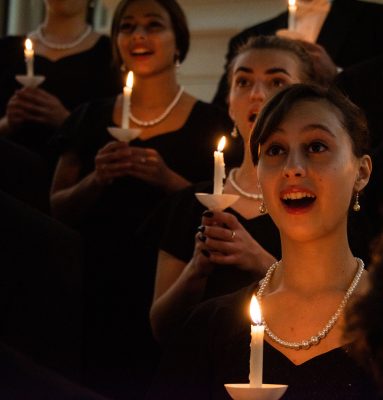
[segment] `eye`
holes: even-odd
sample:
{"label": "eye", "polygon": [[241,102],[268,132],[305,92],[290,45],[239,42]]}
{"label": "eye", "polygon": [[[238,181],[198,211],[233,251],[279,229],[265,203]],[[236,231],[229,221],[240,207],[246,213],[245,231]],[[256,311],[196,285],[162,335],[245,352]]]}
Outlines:
{"label": "eye", "polygon": [[287,84],[285,80],[280,78],[274,78],[273,80],[272,78],[271,85],[274,87],[278,88],[283,87]]}
{"label": "eye", "polygon": [[250,83],[249,79],[240,76],[235,79],[235,86],[240,87],[247,87],[251,84]]}
{"label": "eye", "polygon": [[265,154],[272,157],[281,155],[285,153],[285,149],[280,145],[275,143],[270,145],[266,148]]}
{"label": "eye", "polygon": [[135,25],[131,23],[130,23],[125,22],[120,25],[118,30],[120,34],[121,33],[128,34],[132,33],[135,29]]}
{"label": "eye", "polygon": [[308,153],[320,153],[325,151],[329,148],[326,145],[321,142],[316,141],[311,143],[307,146]]}
{"label": "eye", "polygon": [[147,27],[146,27],[148,31],[155,31],[163,29],[164,25],[159,21],[157,20],[151,20],[147,25]]}

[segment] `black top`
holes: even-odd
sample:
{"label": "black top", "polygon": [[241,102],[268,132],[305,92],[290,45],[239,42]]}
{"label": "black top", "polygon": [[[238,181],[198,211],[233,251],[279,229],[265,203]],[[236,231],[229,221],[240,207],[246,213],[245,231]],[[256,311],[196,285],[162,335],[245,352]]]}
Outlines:
{"label": "black top", "polygon": [[[101,97],[111,96],[119,93],[122,89],[120,74],[112,65],[112,60],[110,39],[106,36],[101,36],[93,47],[85,51],[62,58],[56,61],[52,61],[42,56],[34,54],[34,74],[45,76],[45,80],[40,87],[60,99],[64,106],[70,111],[82,103]],[[24,45],[25,37],[15,36],[11,36],[0,39],[0,115],[4,115],[8,101],[17,88],[22,87],[15,79],[15,75],[26,75],[26,69],[24,55]],[[46,146],[47,142],[53,134],[53,128],[36,124],[29,124],[19,131],[12,134],[11,139],[41,154],[46,155],[47,150]]]}
{"label": "black top", "polygon": [[[251,296],[256,288],[255,284],[235,293],[210,300],[200,305],[192,314],[169,347],[147,399],[161,399],[205,400],[231,399],[224,387],[224,383],[248,383],[250,351],[250,319],[248,312]],[[285,384],[290,385],[281,400],[289,400],[358,399],[375,399],[374,385],[364,371],[349,357],[347,348],[337,348],[309,360],[300,365],[296,365],[265,341],[264,346],[263,383]]]}
{"label": "black top", "polygon": [[[130,142],[131,146],[152,148],[157,150],[170,168],[192,182],[204,180],[213,176],[213,153],[222,134],[227,133],[229,128],[228,121],[223,112],[212,105],[198,101],[194,106],[184,126],[175,131],[153,137],[146,140],[136,139]],[[87,224],[97,215],[97,225],[106,224],[115,228],[124,225],[125,240],[134,232],[147,215],[166,194],[161,189],[136,178],[125,177],[116,180],[108,188],[94,207],[88,210],[84,218]],[[94,170],[94,160],[98,150],[110,141],[114,140],[107,130],[107,126],[114,126],[112,119],[115,97],[90,103],[78,108],[66,122],[57,136],[56,141],[62,151],[74,151],[79,155],[81,162],[80,178],[84,177]]]}
{"label": "black top", "polygon": [[[93,205],[83,212],[83,219],[77,227],[85,239],[87,261],[86,282],[87,288],[86,301],[89,311],[89,327],[87,331],[91,337],[87,341],[91,348],[88,363],[90,368],[98,369],[100,377],[90,378],[97,385],[109,377],[111,393],[125,385],[128,389],[123,398],[136,398],[135,390],[141,391],[150,379],[150,371],[156,354],[149,324],[149,311],[153,294],[157,249],[147,239],[136,235],[137,229],[148,215],[167,194],[161,189],[136,178],[126,176],[118,179],[109,185]],[[224,112],[212,105],[197,101],[182,128],[144,140],[134,139],[129,145],[156,149],[170,168],[191,181],[205,180],[213,176],[214,159],[213,154],[221,135],[230,130],[229,122]],[[81,160],[80,178],[87,176],[94,168],[94,161],[98,150],[113,139],[106,128],[113,125],[112,117],[115,97],[86,104],[77,109],[64,124],[55,141],[62,152],[73,150]],[[116,365],[125,370],[119,375],[113,372]]]}
{"label": "black top", "polygon": [[[202,212],[206,209],[195,197],[195,193],[199,192],[206,193],[212,193],[213,187],[212,182],[204,182],[192,186],[174,195],[171,199],[168,213],[159,212],[163,219],[164,229],[160,243],[160,248],[186,263],[192,258],[194,247],[194,237],[198,227],[201,223]],[[254,281],[254,275],[247,271],[243,271],[233,266],[217,267],[209,277],[206,289],[204,295],[204,299],[233,292],[250,284]],[[234,215],[242,225],[260,245],[277,258],[281,255],[279,234],[277,229],[269,215],[264,215],[250,219],[246,219],[232,208],[228,208],[226,211]],[[254,206],[257,207],[259,203],[254,202]]]}

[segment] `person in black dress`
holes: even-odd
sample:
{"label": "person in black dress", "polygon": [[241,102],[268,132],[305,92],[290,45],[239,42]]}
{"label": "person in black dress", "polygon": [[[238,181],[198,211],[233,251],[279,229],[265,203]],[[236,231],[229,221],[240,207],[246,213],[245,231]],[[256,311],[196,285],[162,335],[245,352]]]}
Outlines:
{"label": "person in black dress", "polygon": [[[268,98],[285,86],[297,82],[308,82],[314,79],[313,65],[308,54],[300,45],[293,41],[272,36],[251,38],[238,48],[229,70],[230,85],[229,102],[230,114],[236,130],[240,132],[244,149],[244,160],[240,167],[231,169],[224,186],[224,193],[239,195],[239,199],[225,212],[203,213],[205,209],[194,196],[196,192],[212,193],[213,185],[211,181],[198,184],[176,194],[170,203],[168,214],[164,222],[156,221],[156,225],[164,225],[165,229],[160,241],[154,298],[151,310],[151,321],[153,332],[158,340],[165,342],[169,340],[174,326],[184,320],[190,307],[206,299],[235,291],[253,282],[256,277],[263,276],[266,269],[280,254],[279,235],[275,226],[268,215],[262,215],[259,210],[261,198],[260,192],[253,187],[257,179],[257,171],[252,164],[248,145],[250,132],[256,118]],[[216,246],[216,251],[208,253],[209,258],[199,259],[199,251],[194,251],[195,235],[198,225],[201,232],[197,235],[197,248],[205,242]]]}
{"label": "person in black dress", "polygon": [[108,131],[109,126],[122,126],[123,95],[90,102],[81,107],[70,116],[56,137],[56,141],[62,152],[52,186],[51,201],[53,215],[76,228],[84,237],[86,249],[87,320],[87,371],[90,384],[114,397],[141,397],[146,388],[156,361],[158,351],[151,334],[148,315],[153,291],[156,256],[155,248],[136,236],[136,230],[160,201],[170,194],[195,182],[210,178],[213,172],[213,155],[218,138],[230,130],[230,123],[224,113],[214,106],[198,100],[184,91],[177,81],[176,65],[184,60],[189,47],[189,32],[183,12],[175,1],[124,0],[117,6],[112,23],[111,40],[116,61],[119,67],[134,73],[134,83],[131,98],[130,127],[141,128],[140,136],[128,144],[114,140]]}
{"label": "person in black dress", "polygon": [[[311,53],[315,63],[315,68],[327,77],[327,82],[336,76],[336,69],[344,69],[380,54],[383,46],[383,5],[373,2],[354,0],[298,0],[297,4],[302,13],[302,17],[306,20],[303,27],[304,39],[307,46],[306,49]],[[237,45],[246,41],[248,37],[259,35],[271,35],[288,28],[288,14],[287,10],[275,17],[245,29],[230,39],[226,59],[225,71],[226,71]],[[221,78],[212,102],[226,109],[226,98],[228,90],[227,83],[226,72]]]}
{"label": "person in black dress", "polygon": [[[224,387],[224,383],[247,383],[249,378],[250,336],[250,299],[255,293],[260,304],[265,328],[263,368],[263,382],[290,385],[281,399],[375,399],[376,393],[372,380],[349,355],[349,341],[343,337],[344,318],[343,311],[348,299],[360,295],[366,289],[368,272],[364,270],[364,263],[353,256],[347,241],[347,213],[359,211],[358,194],[368,182],[371,170],[371,158],[366,154],[368,131],[360,110],[338,92],[304,84],[295,84],[276,94],[263,108],[251,136],[250,143],[253,161],[257,164],[259,182],[263,193],[263,207],[267,208],[280,232],[282,248],[282,259],[271,266],[263,279],[235,293],[209,300],[196,308],[174,338],[149,394],[148,399],[231,399]],[[206,243],[197,250],[210,250]]]}
{"label": "person in black dress", "polygon": [[111,48],[109,38],[92,30],[87,21],[90,0],[66,0],[62,1],[52,0],[45,0],[45,19],[36,30],[26,35],[32,40],[34,47],[34,74],[45,76],[45,81],[37,88],[22,87],[15,79],[15,75],[26,75],[26,68],[24,57],[25,36],[10,36],[0,39],[0,134],[38,154],[46,160],[51,174],[57,160],[53,149],[48,144],[55,131],[77,106],[92,99],[116,94],[121,90],[122,84],[120,73],[112,64]]}

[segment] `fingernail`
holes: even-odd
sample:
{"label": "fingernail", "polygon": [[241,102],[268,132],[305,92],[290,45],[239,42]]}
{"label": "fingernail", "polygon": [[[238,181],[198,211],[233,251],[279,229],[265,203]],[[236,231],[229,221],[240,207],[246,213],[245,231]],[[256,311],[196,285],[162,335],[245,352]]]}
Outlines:
{"label": "fingernail", "polygon": [[206,217],[213,217],[214,213],[212,211],[206,210],[205,210],[202,215]]}
{"label": "fingernail", "polygon": [[209,258],[210,256],[210,252],[208,250],[202,249],[201,252],[205,257]]}
{"label": "fingernail", "polygon": [[197,231],[198,231],[202,233],[205,231],[205,226],[204,225],[200,225],[197,229]]}
{"label": "fingernail", "polygon": [[199,237],[198,238],[201,242],[205,242],[206,240],[206,236],[205,236],[201,234],[197,236]]}

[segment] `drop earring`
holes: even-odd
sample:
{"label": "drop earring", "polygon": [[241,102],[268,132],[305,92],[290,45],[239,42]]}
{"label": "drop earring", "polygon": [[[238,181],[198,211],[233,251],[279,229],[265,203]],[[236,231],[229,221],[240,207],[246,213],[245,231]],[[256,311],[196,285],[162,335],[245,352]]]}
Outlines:
{"label": "drop earring", "polygon": [[125,64],[121,64],[120,69],[121,72],[126,72],[126,68]]}
{"label": "drop earring", "polygon": [[261,204],[259,206],[259,210],[260,214],[265,214],[267,213],[267,209],[265,204],[263,200],[262,200]]}
{"label": "drop earring", "polygon": [[234,125],[232,130],[230,134],[232,138],[237,138],[239,135],[238,130],[236,125]]}
{"label": "drop earring", "polygon": [[361,208],[360,204],[359,203],[359,192],[356,192],[355,199],[353,207],[353,209],[355,212],[359,212]]}

